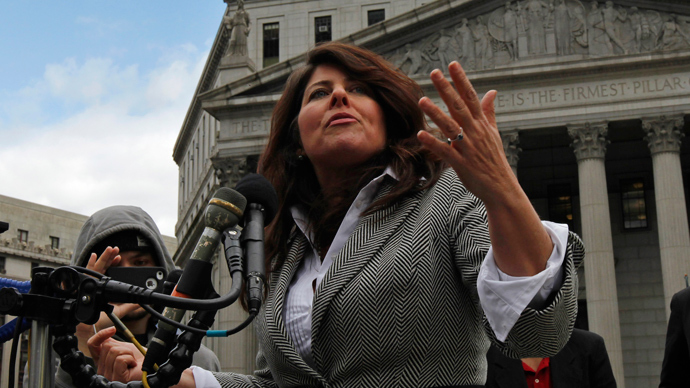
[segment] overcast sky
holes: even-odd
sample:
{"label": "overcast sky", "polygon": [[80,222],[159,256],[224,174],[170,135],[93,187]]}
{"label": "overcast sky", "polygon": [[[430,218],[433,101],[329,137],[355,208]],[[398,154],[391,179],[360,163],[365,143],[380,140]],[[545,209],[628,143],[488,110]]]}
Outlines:
{"label": "overcast sky", "polygon": [[0,2],[0,182],[0,194],[86,215],[106,206],[121,204],[139,206],[151,214],[163,233],[172,237],[177,216],[177,166],[172,158],[173,147],[226,6],[222,0],[68,0],[46,1],[13,0]]}

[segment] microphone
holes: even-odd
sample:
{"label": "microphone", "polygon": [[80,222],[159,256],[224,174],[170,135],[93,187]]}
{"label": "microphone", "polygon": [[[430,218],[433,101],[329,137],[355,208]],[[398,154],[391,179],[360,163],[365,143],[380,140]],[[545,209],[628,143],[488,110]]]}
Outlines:
{"label": "microphone", "polygon": [[[207,297],[207,291],[212,290],[211,278],[212,266],[211,261],[220,241],[223,231],[238,224],[244,213],[247,201],[245,197],[236,191],[228,188],[222,187],[216,191],[206,207],[204,217],[205,227],[190,258],[185,267],[172,295],[177,297],[200,299]],[[152,371],[154,363],[164,359],[175,342],[177,327],[163,321],[159,321],[157,330],[149,344],[149,348],[142,369],[146,368],[148,372]],[[186,309],[166,307],[163,313],[165,317],[179,322],[185,313]]]}
{"label": "microphone", "polygon": [[250,314],[258,312],[261,306],[265,276],[264,233],[264,226],[272,221],[277,212],[278,206],[278,196],[272,185],[261,175],[252,173],[247,175],[238,182],[235,189],[247,199],[248,205],[244,220],[244,225],[241,235],[241,243],[245,254],[246,262],[247,306]]}

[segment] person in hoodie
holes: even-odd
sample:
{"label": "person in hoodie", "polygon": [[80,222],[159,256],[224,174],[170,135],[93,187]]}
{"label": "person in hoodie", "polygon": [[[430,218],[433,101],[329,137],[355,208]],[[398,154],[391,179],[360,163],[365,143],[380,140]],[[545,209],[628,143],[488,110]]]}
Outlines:
{"label": "person in hoodie", "polygon": [[[125,267],[162,266],[168,274],[175,269],[172,259],[164,244],[162,236],[150,215],[140,208],[132,206],[113,206],[97,211],[87,220],[80,231],[70,264],[84,267],[104,274],[110,267],[121,266]],[[155,333],[157,320],[137,304],[123,304],[115,304],[113,312],[135,336],[138,342],[145,346]],[[90,353],[86,344],[88,340],[97,331],[114,325],[104,312],[95,325],[78,324],[76,335],[79,340],[79,349],[89,358]],[[193,364],[197,366],[215,371],[220,371],[220,363],[216,355],[208,348],[203,345],[194,355]],[[71,377],[59,367],[56,372],[56,387],[73,387]],[[125,337],[119,336],[121,341]]]}

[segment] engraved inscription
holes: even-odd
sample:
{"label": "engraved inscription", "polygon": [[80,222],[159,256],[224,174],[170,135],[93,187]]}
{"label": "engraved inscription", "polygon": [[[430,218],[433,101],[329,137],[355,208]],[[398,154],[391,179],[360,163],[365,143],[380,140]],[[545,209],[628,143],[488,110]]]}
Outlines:
{"label": "engraved inscription", "polygon": [[230,133],[236,135],[250,135],[267,134],[270,128],[269,119],[263,119],[259,120],[247,120],[230,123]]}
{"label": "engraved inscription", "polygon": [[604,82],[588,84],[581,84],[574,86],[566,86],[555,88],[500,92],[497,96],[495,103],[497,109],[511,110],[513,108],[545,108],[563,104],[580,103],[595,100],[604,100],[609,101],[613,100],[628,99],[656,93],[670,93],[684,91],[690,89],[690,76],[670,76],[661,78],[645,79],[634,79],[617,82]]}

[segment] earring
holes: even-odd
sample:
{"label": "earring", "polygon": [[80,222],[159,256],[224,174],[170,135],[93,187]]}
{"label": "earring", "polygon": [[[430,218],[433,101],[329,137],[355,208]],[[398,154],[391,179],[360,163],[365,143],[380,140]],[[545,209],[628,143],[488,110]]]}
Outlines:
{"label": "earring", "polygon": [[298,155],[297,156],[297,160],[301,162],[302,161],[304,160],[304,155],[300,154]]}

